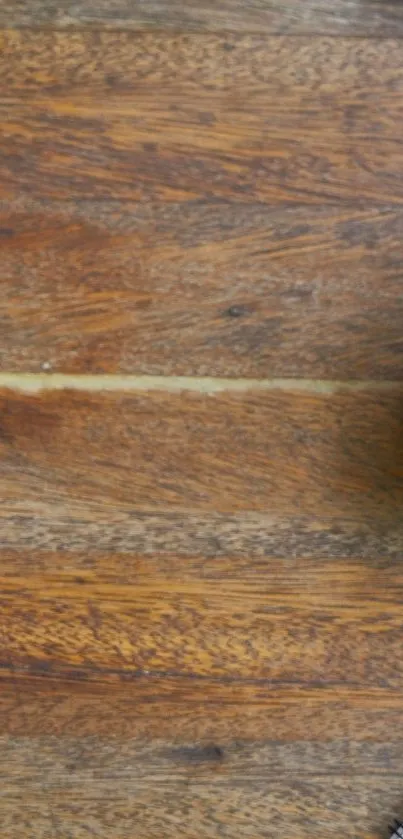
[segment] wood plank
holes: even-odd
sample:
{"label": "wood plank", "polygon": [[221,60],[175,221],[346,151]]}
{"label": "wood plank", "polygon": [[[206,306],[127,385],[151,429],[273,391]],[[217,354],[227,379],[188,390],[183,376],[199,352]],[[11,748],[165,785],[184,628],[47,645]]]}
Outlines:
{"label": "wood plank", "polygon": [[[127,819],[136,815],[136,836],[149,836],[156,812],[169,819],[163,833],[169,837],[171,829],[164,792],[169,792],[169,814],[182,812],[183,836],[219,835],[223,824],[229,836],[239,836],[239,830],[268,837],[276,814],[276,828],[299,836],[322,835],[325,822],[328,836],[351,835],[348,830],[360,822],[360,835],[375,839],[383,822],[398,812],[401,798],[400,739],[402,721],[401,691],[376,688],[275,686],[265,681],[230,682],[220,679],[190,679],[150,676],[121,681],[96,675],[88,682],[74,673],[62,675],[60,670],[53,675],[49,670],[40,676],[20,671],[2,678],[0,694],[1,772],[8,784],[3,786],[2,813],[22,836],[27,829],[22,819],[29,817],[31,834],[54,828],[56,810],[58,831],[64,836],[82,830],[83,820],[77,823],[76,814],[87,817],[91,799],[91,824],[100,836],[132,836]],[[222,807],[222,802],[235,800],[236,814]],[[219,828],[215,822],[215,810],[221,800]],[[178,824],[172,825],[173,835],[177,836]],[[24,785],[26,794],[21,808]]]}
{"label": "wood plank", "polygon": [[2,272],[2,293],[0,301],[0,368],[6,370],[37,372],[44,368],[69,373],[135,373],[264,377],[289,376],[402,379],[403,301],[401,290],[403,211],[322,207],[293,207],[270,209],[261,205],[186,202],[163,207],[133,204],[17,201],[0,205],[0,241]]}
{"label": "wood plank", "polygon": [[49,571],[32,573],[28,556],[22,568],[2,558],[0,582],[1,602],[0,627],[2,646],[0,663],[3,673],[21,671],[52,673],[70,668],[83,678],[127,675],[134,678],[156,674],[194,678],[223,678],[232,681],[267,680],[268,686],[294,684],[320,687],[329,685],[386,686],[401,690],[403,683],[403,667],[401,659],[401,604],[403,593],[403,574],[399,560],[377,568],[358,560],[336,562],[260,559],[235,563],[231,558],[221,560],[125,557],[107,555],[99,558],[94,570],[75,570],[75,556],[68,556],[69,570],[58,571],[56,566],[66,566],[64,555],[47,558]]}
{"label": "wood plank", "polygon": [[34,395],[3,390],[0,400],[1,503],[3,516],[32,516],[92,519],[105,526],[121,513],[195,513],[232,514],[253,512],[275,517],[318,516],[333,521],[379,522],[393,527],[400,522],[403,499],[403,469],[401,423],[402,390],[400,385],[378,386],[301,390],[290,389],[227,391],[215,393],[154,391],[87,393],[54,390]]}
{"label": "wood plank", "polygon": [[127,93],[136,94],[143,90],[154,91],[157,84],[162,94],[183,90],[189,95],[192,91],[231,96],[246,89],[254,93],[315,93],[324,97],[324,105],[337,89],[350,97],[350,104],[370,102],[384,89],[399,94],[402,88],[401,44],[394,29],[391,37],[386,39],[350,38],[333,39],[325,36],[273,36],[261,34],[190,34],[163,32],[144,33],[81,30],[69,31],[53,31],[48,29],[16,30],[0,29],[0,87],[3,96],[18,97],[27,100],[33,95],[91,93],[96,89],[98,94]]}
{"label": "wood plank", "polygon": [[190,678],[168,675],[144,675],[136,678],[96,673],[88,669],[85,675],[69,668],[44,669],[36,668],[10,671],[0,669],[0,735],[14,737],[71,737],[128,740],[135,737],[140,742],[160,739],[179,744],[214,744],[224,751],[232,743],[243,740],[251,742],[315,742],[387,743],[400,739],[403,722],[401,691],[393,689],[336,685],[304,686],[298,683],[280,686],[271,684],[269,680],[231,680],[220,678]]}
{"label": "wood plank", "polygon": [[[376,839],[383,818],[398,808],[402,777],[397,755],[401,743],[395,741],[379,750],[334,744],[318,749],[301,746],[255,746],[241,743],[227,750],[227,759],[213,757],[214,748],[176,748],[167,743],[146,745],[130,742],[66,740],[18,739],[2,743],[0,771],[6,779],[2,792],[2,828],[6,839],[17,836],[45,838],[51,835],[69,836],[80,839],[89,835],[146,839],[151,836],[182,837],[193,839],[226,835],[230,837],[273,837],[284,831],[298,837],[335,837],[356,835],[357,826],[363,839]],[[297,765],[301,762],[301,773],[288,767]],[[389,756],[391,760],[389,771],[385,771]],[[361,769],[368,764],[367,774]]]}
{"label": "wood plank", "polygon": [[[10,741],[3,745],[0,771],[8,777],[3,791],[2,826],[4,838],[25,837],[70,836],[79,839],[92,835],[120,839],[147,839],[151,836],[178,837],[193,839],[220,837],[275,837],[279,831],[290,832],[297,838],[354,836],[358,826],[362,839],[377,839],[383,819],[398,809],[402,775],[384,773],[384,765],[373,774],[360,774],[360,770],[368,752],[351,749],[347,759],[350,771],[344,776],[345,762],[337,761],[337,747],[328,746],[319,757],[315,750],[308,757],[312,774],[287,773],[287,750],[280,748],[278,762],[284,768],[275,776],[266,769],[273,755],[268,748],[260,765],[263,749],[245,748],[245,759],[231,767],[231,760],[191,761],[178,749],[175,757],[169,758],[169,749],[142,746],[112,742],[48,741],[34,740]],[[336,766],[340,774],[326,774],[329,764]],[[384,760],[394,748],[386,746]],[[294,749],[296,760],[304,749]]]}
{"label": "wood plank", "polygon": [[[296,837],[321,836],[339,836],[360,822],[360,835],[374,839],[383,820],[398,812],[401,794],[401,740],[402,722],[400,644],[391,640],[391,628],[399,623],[403,578],[400,560],[384,563],[347,560],[336,562],[267,559],[238,561],[188,557],[185,563],[174,557],[141,557],[97,554],[96,559],[71,553],[40,554],[19,552],[1,554],[2,657],[0,672],[0,803],[4,836],[47,836],[52,829],[64,836],[85,836],[90,828],[101,837],[157,835],[164,826],[164,836],[178,836],[178,818],[184,837],[219,836],[224,825],[228,836],[274,836],[273,830],[292,831]],[[147,629],[147,643],[169,651],[171,627],[183,628],[177,649],[192,648],[195,627],[208,642],[210,632],[223,663],[238,659],[238,676],[215,672],[212,665],[209,674],[131,671],[121,666],[113,672],[97,667],[97,651],[105,655],[103,633],[112,614],[121,644],[128,642],[121,622],[130,603],[130,633],[140,649],[142,632]],[[273,676],[277,666],[299,649],[305,663],[316,660],[318,639],[327,635],[329,641],[319,680],[307,684],[298,663],[290,681],[279,684]],[[266,620],[271,613],[276,626],[289,627],[280,652],[267,621],[263,634],[274,672],[251,678],[258,613]],[[31,663],[15,654],[15,638],[28,647],[36,644],[41,630],[47,645]],[[294,618],[299,615],[311,632],[302,651]],[[250,641],[244,649],[234,646],[240,609],[244,612],[242,638]],[[79,637],[85,641],[85,662],[69,660]],[[165,613],[170,623],[155,641],[154,628]],[[179,621],[194,612],[196,620],[186,628]],[[343,668],[338,683],[332,682],[334,666]],[[366,640],[372,635],[375,640],[369,660]],[[385,660],[394,676],[385,685]],[[198,640],[198,649],[206,649],[205,640]],[[356,653],[358,667],[349,671]],[[221,617],[213,630],[214,612]],[[117,646],[109,635],[109,651]],[[336,662],[344,649],[344,662]]]}
{"label": "wood plank", "polygon": [[[197,199],[255,202],[324,204],[341,202],[365,207],[369,202],[403,205],[403,171],[401,93],[403,82],[397,41],[378,53],[369,46],[351,48],[351,41],[315,39],[296,50],[294,38],[262,40],[255,55],[254,41],[241,41],[238,55],[235,37],[209,42],[204,53],[199,35],[193,64],[191,42],[184,57],[176,38],[136,41],[134,62],[125,87],[121,84],[133,45],[112,34],[109,55],[115,47],[116,83],[113,73],[98,72],[91,82],[94,64],[103,60],[105,39],[83,55],[74,35],[66,35],[67,65],[60,70],[63,61],[53,59],[40,86],[39,51],[33,47],[34,70],[27,73],[34,84],[35,92],[15,96],[15,88],[21,85],[21,66],[26,66],[21,39],[10,40],[7,55],[12,53],[8,78],[17,64],[15,85],[3,84],[0,104],[1,194],[2,198],[24,195],[50,199],[154,200],[168,202]],[[235,52],[224,75],[221,70],[225,49]],[[238,57],[241,63],[237,74],[231,78],[231,67]],[[266,58],[272,68],[279,61],[273,78],[267,74]],[[142,60],[138,52],[151,50],[151,58]],[[106,90],[98,89],[101,78],[107,81]],[[78,82],[81,77],[86,81],[82,90]],[[66,92],[66,80],[74,78]],[[168,67],[168,82],[162,81]]]}
{"label": "wood plank", "polygon": [[297,0],[271,0],[252,0],[246,5],[238,0],[222,0],[219,5],[212,0],[187,0],[186,4],[178,0],[116,0],[112,6],[105,0],[81,0],[73,3],[69,0],[61,0],[56,6],[48,0],[3,0],[0,9],[0,24],[9,27],[43,26],[60,28],[94,26],[109,29],[163,30],[168,29],[207,32],[225,30],[280,33],[284,32],[311,33],[326,33],[332,35],[395,35],[403,32],[403,16],[400,3],[389,0],[364,3],[359,0],[334,0],[331,5],[325,0],[304,0],[303,4]]}

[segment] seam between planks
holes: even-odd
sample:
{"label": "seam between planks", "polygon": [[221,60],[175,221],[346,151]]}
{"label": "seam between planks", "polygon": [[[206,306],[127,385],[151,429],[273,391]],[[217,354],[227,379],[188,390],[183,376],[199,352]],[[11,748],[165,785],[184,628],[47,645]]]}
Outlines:
{"label": "seam between planks", "polygon": [[341,390],[357,392],[373,388],[380,390],[394,390],[400,382],[380,380],[334,380],[291,378],[270,378],[266,379],[172,376],[93,374],[39,374],[7,373],[0,373],[0,389],[8,389],[30,394],[34,394],[49,390],[73,390],[86,392],[119,391],[133,392],[162,391],[175,393],[187,391],[208,395],[229,391],[236,392],[244,392],[252,390],[267,391],[275,390],[290,391],[299,391],[322,394],[333,394]]}

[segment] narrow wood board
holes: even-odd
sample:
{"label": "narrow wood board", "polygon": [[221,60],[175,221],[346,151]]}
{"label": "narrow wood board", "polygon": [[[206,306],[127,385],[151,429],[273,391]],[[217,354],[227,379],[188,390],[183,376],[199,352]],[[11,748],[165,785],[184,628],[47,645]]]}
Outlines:
{"label": "narrow wood board", "polygon": [[353,38],[348,37],[334,39],[327,36],[272,36],[262,33],[211,34],[156,32],[152,33],[96,30],[53,31],[49,29],[5,29],[0,27],[0,87],[3,95],[28,99],[34,94],[59,94],[89,93],[96,89],[99,94],[130,93],[134,96],[142,90],[154,91],[158,84],[162,96],[166,91],[203,92],[213,97],[218,93],[233,97],[235,102],[241,104],[241,95],[244,90],[251,92],[308,94],[314,92],[324,97],[324,105],[337,90],[350,96],[350,104],[374,100],[382,90],[398,94],[402,88],[401,43],[394,30],[391,37],[383,39]]}
{"label": "narrow wood board", "polygon": [[133,741],[31,738],[9,739],[1,744],[0,772],[8,778],[3,788],[2,827],[4,839],[63,837],[86,839],[90,834],[107,839],[147,839],[161,836],[188,839],[214,839],[222,836],[263,839],[273,839],[281,832],[291,832],[298,839],[337,839],[342,835],[352,838],[359,832],[361,839],[378,839],[382,822],[380,812],[396,812],[400,802],[402,777],[398,757],[401,743],[393,737],[384,747],[356,747],[352,744],[327,744],[320,749],[294,743],[288,747],[281,743],[260,745],[240,743],[227,749],[227,760],[216,757],[215,747],[176,747],[168,742],[143,744]]}
{"label": "narrow wood board", "polygon": [[[294,38],[246,40],[231,36],[226,39],[191,36],[188,46],[174,36],[143,39],[110,35],[97,42],[93,37],[88,53],[74,33],[55,40],[54,51],[63,49],[62,60],[49,55],[49,35],[45,35],[45,56],[29,38],[30,53],[26,57],[23,38],[12,35],[7,40],[6,60],[8,67],[0,98],[1,198],[25,196],[47,199],[150,200],[169,202],[215,199],[237,202],[301,203],[317,205],[328,203],[403,205],[403,171],[401,95],[403,84],[399,42],[395,40],[379,50],[347,40],[311,39],[298,47]],[[22,83],[22,71],[32,54],[34,65],[26,71],[34,92]],[[93,71],[94,66],[104,63],[105,49],[108,59],[104,70]],[[238,58],[240,69],[232,76],[231,69]],[[16,81],[9,86],[7,79],[16,72]],[[130,55],[133,62],[125,77]]]}
{"label": "narrow wood board", "polygon": [[238,203],[184,202],[165,206],[108,202],[42,202],[26,200],[0,204],[0,254],[2,269],[2,293],[0,299],[0,368],[5,371],[88,373],[140,373],[172,375],[204,375],[263,378],[290,376],[342,379],[377,378],[400,380],[403,376],[403,298],[401,290],[403,211],[391,208],[271,207]]}
{"label": "narrow wood board", "polygon": [[186,391],[177,393],[166,391],[85,393],[74,391],[51,391],[32,395],[3,390],[0,401],[0,447],[2,478],[2,516],[44,516],[111,521],[111,517],[133,513],[258,513],[273,516],[321,516],[334,523],[349,520],[389,524],[393,528],[401,519],[403,496],[402,424],[402,386],[373,386],[322,392],[293,389],[227,391],[211,394]]}
{"label": "narrow wood board", "polygon": [[0,25],[11,27],[42,26],[60,28],[92,26],[113,29],[159,30],[200,31],[207,32],[224,30],[270,32],[326,33],[332,35],[395,35],[403,32],[403,16],[400,3],[389,0],[375,0],[371,3],[358,0],[333,0],[331,5],[325,0],[305,0],[304,4],[296,0],[251,0],[246,5],[239,0],[222,0],[219,5],[212,0],[186,0],[186,4],[178,0],[116,0],[112,5],[105,0],[80,0],[74,3],[70,0],[61,0],[56,6],[48,0],[3,0],[0,11]]}
{"label": "narrow wood board", "polygon": [[36,559],[25,552],[24,557],[2,557],[0,569],[1,602],[0,631],[2,641],[1,666],[3,674],[18,671],[48,675],[73,670],[76,678],[107,679],[115,675],[136,678],[156,675],[188,678],[223,679],[231,683],[266,680],[272,685],[383,687],[402,689],[403,669],[401,658],[401,601],[403,594],[403,573],[398,560],[379,563],[350,560],[336,561],[260,558],[246,560],[162,557],[98,556],[89,569],[82,557],[49,554],[41,557],[42,570],[30,570]]}

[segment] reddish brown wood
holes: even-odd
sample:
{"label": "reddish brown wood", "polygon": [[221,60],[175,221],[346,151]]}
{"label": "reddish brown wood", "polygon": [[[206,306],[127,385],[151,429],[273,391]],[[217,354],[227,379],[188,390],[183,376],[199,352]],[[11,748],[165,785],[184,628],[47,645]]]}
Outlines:
{"label": "reddish brown wood", "polygon": [[[15,372],[13,390],[0,392],[0,833],[2,839],[268,839],[376,839],[401,807],[403,784],[401,768],[403,708],[401,639],[403,466],[401,365],[402,167],[402,12],[397,4],[338,0],[332,5],[308,2],[197,3],[81,0],[51,6],[46,0],[7,0],[0,8],[0,46],[0,370]],[[54,390],[29,396],[18,373],[39,371],[186,374],[232,377],[224,389],[210,396],[196,379],[181,394],[173,380],[162,380],[159,393],[132,379],[130,392],[103,393],[100,378],[90,381],[95,392]],[[316,381],[273,385],[272,376],[305,376]],[[319,377],[357,379],[351,387],[332,386]],[[352,38],[362,33],[395,35],[394,40]],[[266,379],[260,386],[236,381],[237,376]],[[114,31],[133,28],[160,28],[154,33]],[[322,32],[345,37],[305,37],[303,33]]]}
{"label": "reddish brown wood", "polygon": [[[92,42],[88,53],[74,35],[65,34],[63,41],[55,40],[53,49],[64,48],[62,61],[51,57],[49,69],[42,70],[50,48],[47,35],[45,56],[41,56],[37,43],[27,45],[34,63],[28,70],[29,85],[20,82],[26,60],[22,38],[7,41],[7,77],[16,72],[15,83],[3,82],[0,106],[1,178],[0,196],[6,198],[24,195],[50,200],[87,199],[177,202],[183,200],[222,200],[235,202],[300,203],[318,206],[341,202],[365,207],[369,202],[402,206],[403,196],[400,96],[402,76],[398,42],[387,43],[378,54],[367,46],[351,48],[350,40],[325,41],[321,38],[298,48],[293,38],[260,41],[255,55],[254,40],[237,43],[233,36],[211,41],[196,36],[179,50],[176,37],[131,42],[111,34],[108,65],[116,67],[116,72],[93,72],[93,66],[104,62],[105,40]],[[241,69],[233,76],[230,70],[238,55]],[[236,50],[226,66],[225,50]],[[133,62],[126,79],[125,68],[132,55]],[[311,55],[318,53],[312,68]],[[28,97],[30,83],[35,90]]]}
{"label": "reddish brown wood", "polygon": [[137,373],[266,377],[297,376],[340,378],[401,378],[403,298],[400,293],[402,256],[403,214],[398,210],[287,207],[275,210],[260,206],[196,203],[160,207],[105,203],[30,202],[5,204],[0,209],[0,249],[3,277],[0,305],[0,364],[3,370],[30,371]]}
{"label": "reddish brown wood", "polygon": [[289,390],[226,392],[215,394],[154,392],[86,394],[81,392],[52,391],[34,396],[2,391],[0,403],[0,443],[3,514],[45,515],[49,519],[65,517],[109,522],[115,515],[132,513],[264,513],[270,516],[323,516],[335,522],[351,520],[389,524],[392,529],[401,519],[403,484],[401,389],[400,385],[323,393]]}
{"label": "reddish brown wood", "polygon": [[[400,792],[401,664],[398,636],[403,579],[399,560],[383,563],[342,560],[330,564],[322,561],[253,559],[243,561],[168,557],[145,558],[119,554],[93,555],[92,561],[71,551],[38,554],[23,552],[3,554],[0,579],[2,656],[0,672],[0,771],[5,779],[0,806],[6,835],[45,837],[50,828],[81,837],[92,828],[101,836],[147,836],[164,828],[164,835],[182,836],[219,837],[223,823],[230,834],[266,836],[268,820],[280,830],[292,830],[297,837],[319,836],[324,820],[329,838],[347,831],[358,808],[362,836],[375,838],[384,809],[397,810]],[[150,653],[147,668],[136,669],[147,645]],[[208,672],[196,672],[202,660],[210,662]],[[118,666],[110,668],[112,653]]]}

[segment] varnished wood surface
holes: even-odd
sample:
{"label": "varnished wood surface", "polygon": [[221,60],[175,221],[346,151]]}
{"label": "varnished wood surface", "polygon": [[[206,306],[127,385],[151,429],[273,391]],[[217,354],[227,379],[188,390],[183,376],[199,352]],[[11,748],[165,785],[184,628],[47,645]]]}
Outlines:
{"label": "varnished wood surface", "polygon": [[[108,60],[116,67],[118,81],[114,83],[114,73],[99,72],[91,85],[92,64],[103,62],[104,43],[94,43],[88,54],[76,45],[75,36],[65,35],[66,66],[61,72],[62,89],[58,93],[58,59],[49,64],[54,89],[47,93],[46,83],[38,89],[40,49],[33,52],[37,70],[27,75],[36,78],[35,93],[16,95],[3,82],[0,105],[1,179],[0,197],[7,198],[23,195],[49,199],[102,199],[175,202],[183,200],[219,199],[236,202],[301,203],[319,205],[339,202],[364,206],[369,202],[402,206],[403,198],[402,160],[401,63],[397,68],[398,42],[384,47],[376,61],[368,45],[361,52],[347,40],[312,40],[310,46],[296,48],[294,39],[260,41],[256,54],[253,40],[241,42],[239,59],[243,72],[232,75],[230,68],[218,84],[213,77],[221,75],[222,55],[235,47],[229,65],[237,60],[237,43],[230,37],[207,44],[195,35],[195,62],[191,57],[193,42],[178,51],[176,38],[136,40],[134,44],[112,34]],[[18,65],[17,78],[21,79],[21,38],[11,42],[11,66]],[[119,84],[130,49],[135,53],[126,89]],[[82,76],[86,84],[73,83],[67,92],[62,88],[67,74],[78,80]],[[268,55],[269,65],[278,67],[273,82],[265,67]],[[97,77],[106,77],[107,91],[98,91]],[[378,81],[374,89],[370,80],[378,69]],[[318,53],[312,69],[311,54]],[[350,76],[350,63],[357,64]]]}
{"label": "varnished wood surface", "polygon": [[311,376],[344,379],[375,378],[402,379],[402,304],[401,286],[403,211],[390,208],[283,207],[275,210],[262,205],[184,202],[164,207],[134,204],[27,201],[5,202],[0,206],[0,255],[3,273],[0,303],[0,365],[3,370],[40,372],[43,366],[54,371],[270,377],[275,376]]}
{"label": "varnished wood surface", "polygon": [[[352,813],[360,820],[360,837],[379,836],[381,809],[397,812],[401,799],[400,732],[402,727],[400,632],[400,606],[403,582],[400,560],[386,562],[345,560],[329,564],[322,561],[254,559],[235,564],[230,557],[219,562],[189,557],[179,564],[177,558],[98,555],[89,570],[87,557],[69,551],[57,554],[5,553],[1,562],[2,645],[0,705],[0,771],[4,779],[0,802],[5,837],[74,835],[125,836],[207,836],[234,835],[266,837],[291,830],[300,836],[357,836]],[[213,658],[237,666],[223,675]],[[153,652],[144,668],[144,643]],[[162,621],[164,631],[156,636],[152,630]],[[33,568],[24,580],[19,571]],[[200,653],[208,667],[200,669]],[[180,664],[189,655],[187,669]],[[111,668],[110,652],[117,658]]]}
{"label": "varnished wood surface", "polygon": [[60,28],[91,26],[99,28],[114,29],[201,31],[206,32],[227,30],[281,33],[285,31],[304,33],[326,33],[332,35],[358,34],[375,35],[400,34],[403,30],[403,15],[400,3],[394,0],[335,0],[330,4],[325,0],[306,0],[302,3],[297,0],[273,0],[252,0],[246,4],[239,0],[223,0],[218,4],[211,0],[185,0],[115,0],[112,5],[105,0],[62,0],[56,5],[49,0],[3,0],[0,9],[0,25],[11,27],[40,26]]}
{"label": "varnished wood surface", "polygon": [[[403,662],[401,653],[403,576],[402,315],[402,5],[386,0],[203,2],[167,0],[4,1],[0,9],[0,369],[15,390],[0,390],[0,839],[383,839],[385,825],[403,812]],[[119,391],[105,392],[97,373],[229,377],[216,393],[202,393],[208,383],[194,379],[181,393],[169,378],[159,384],[119,379]],[[21,393],[29,384],[19,373],[92,373],[91,389]],[[273,376],[297,379],[273,386]],[[354,380],[352,385],[329,385],[329,380]]]}
{"label": "varnished wood surface", "polygon": [[400,40],[369,39],[73,32],[1,31],[1,168],[0,245],[2,272],[0,363],[2,370],[81,372],[127,372],[264,377],[295,376],[338,378],[401,378],[402,153],[400,99],[403,89]]}
{"label": "varnished wood surface", "polygon": [[[291,829],[299,836],[356,836],[353,810],[360,821],[360,837],[379,836],[382,808],[397,812],[401,799],[400,733],[402,724],[400,634],[403,579],[400,560],[382,562],[353,559],[334,562],[250,558],[243,562],[189,557],[179,564],[177,557],[96,555],[89,569],[88,557],[69,551],[61,553],[3,553],[1,582],[0,771],[4,779],[0,802],[5,837],[62,835],[139,836],[221,836],[273,836]],[[223,674],[217,661],[237,667]],[[144,668],[144,646],[152,652]],[[159,623],[164,631],[153,635]],[[21,569],[32,571],[23,579]],[[208,668],[200,667],[200,654]]]}
{"label": "varnished wood surface", "polygon": [[[2,675],[15,670],[53,674],[71,668],[77,678],[141,677],[166,674],[173,677],[227,679],[230,683],[266,680],[272,687],[288,684],[319,688],[329,686],[402,688],[403,665],[400,659],[403,576],[399,560],[376,563],[368,561],[279,560],[253,557],[234,563],[232,558],[210,559],[189,557],[178,563],[176,556],[144,558],[107,554],[93,559],[89,570],[84,557],[69,555],[42,555],[42,569],[29,573],[25,555],[25,575],[18,573],[23,558],[5,555],[2,562],[0,631],[2,639]],[[225,579],[225,598],[220,586]]]}
{"label": "varnished wood surface", "polygon": [[233,513],[258,512],[281,517],[321,515],[335,522],[350,519],[389,522],[392,527],[400,518],[403,499],[402,418],[402,386],[373,387],[324,393],[290,390],[224,392],[211,395],[192,392],[83,393],[76,391],[53,391],[32,395],[3,390],[0,400],[1,505],[3,514],[35,514],[42,516],[101,517],[140,512]]}

